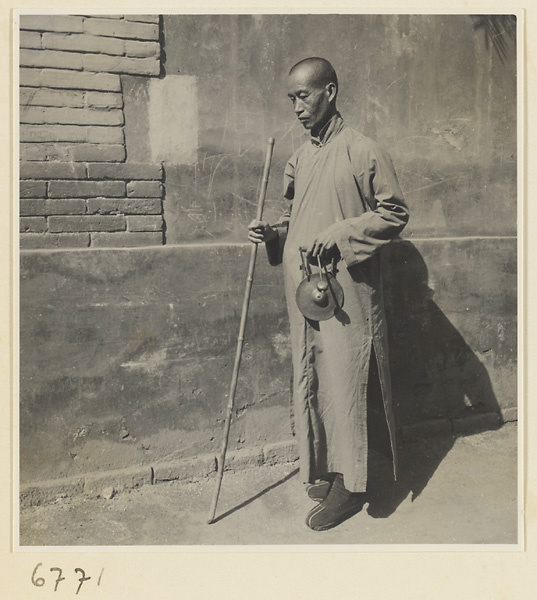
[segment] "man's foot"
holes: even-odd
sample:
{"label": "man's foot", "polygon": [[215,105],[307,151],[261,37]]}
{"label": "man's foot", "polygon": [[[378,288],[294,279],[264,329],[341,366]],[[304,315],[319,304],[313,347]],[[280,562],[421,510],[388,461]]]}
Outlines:
{"label": "man's foot", "polygon": [[306,489],[309,498],[317,502],[321,502],[326,499],[331,488],[333,479],[331,477],[330,479],[320,479],[313,483],[308,485]]}
{"label": "man's foot", "polygon": [[330,529],[338,525],[347,519],[356,514],[362,509],[366,501],[366,497],[365,493],[353,493],[347,490],[343,484],[343,477],[338,474],[335,479],[325,500],[311,510],[306,517],[306,522],[307,526],[316,531],[322,531]]}

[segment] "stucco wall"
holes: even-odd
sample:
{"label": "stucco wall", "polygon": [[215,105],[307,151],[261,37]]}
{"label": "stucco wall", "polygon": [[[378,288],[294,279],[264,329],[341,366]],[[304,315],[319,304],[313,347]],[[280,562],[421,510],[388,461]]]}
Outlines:
{"label": "stucco wall", "polygon": [[515,235],[516,231],[516,74],[514,49],[502,63],[470,16],[378,15],[261,15],[219,16],[170,16],[163,18],[163,28],[166,75],[197,76],[199,115],[199,148],[197,165],[184,169],[176,187],[168,177],[167,206],[169,212],[168,243],[200,239],[240,239],[251,214],[251,200],[255,200],[266,139],[272,134],[276,139],[273,173],[269,187],[267,215],[276,218],[281,212],[281,175],[287,158],[306,138],[286,95],[286,75],[292,64],[307,56],[324,56],[333,63],[340,81],[339,107],[347,123],[383,144],[392,155],[404,193],[412,210],[412,218],[403,236]]}
{"label": "stucco wall", "polygon": [[[266,217],[275,219],[282,211],[281,176],[287,157],[305,139],[286,98],[285,79],[290,65],[308,55],[322,55],[333,61],[341,82],[339,108],[350,125],[377,139],[390,151],[413,216],[402,238],[385,253],[385,278],[396,417],[399,428],[439,418],[457,419],[490,411],[513,415],[516,405],[516,89],[514,49],[501,61],[468,16],[171,15],[162,17],[160,79],[121,75],[127,163],[162,163],[164,246],[158,248],[70,250],[21,252],[21,476],[28,482],[215,452],[221,441],[222,420],[231,373],[249,250],[243,242],[245,227],[254,214],[266,140],[270,134],[277,138],[267,202]],[[269,268],[260,252],[231,442],[232,450],[290,438],[288,414],[290,363],[287,322],[280,269]]]}
{"label": "stucco wall", "polygon": [[[157,248],[23,253],[21,268],[22,297],[21,302],[21,463],[24,480],[31,481],[158,462],[218,452],[233,363],[249,253],[249,246],[213,244]],[[467,240],[396,242],[385,255],[387,307],[396,420],[398,428],[437,419],[458,419],[482,413],[499,412],[510,415],[516,406],[516,283],[515,240],[475,238]],[[291,438],[289,413],[290,351],[280,268],[270,268],[260,256],[254,286],[229,449],[251,448]]]}

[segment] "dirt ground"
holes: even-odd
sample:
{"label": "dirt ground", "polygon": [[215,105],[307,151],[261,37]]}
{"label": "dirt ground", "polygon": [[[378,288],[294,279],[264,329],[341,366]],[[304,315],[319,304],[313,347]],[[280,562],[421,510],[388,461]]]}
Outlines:
{"label": "dirt ground", "polygon": [[388,461],[378,457],[370,462],[371,484],[366,505],[360,513],[329,532],[310,531],[304,523],[305,515],[315,505],[306,495],[298,474],[297,464],[253,468],[235,473],[225,473],[215,523],[206,524],[215,483],[215,476],[193,483],[168,482],[98,498],[80,497],[59,499],[53,504],[23,509],[20,515],[20,546],[150,546],[316,544],[513,544],[517,542],[517,429],[515,424],[507,424],[500,429],[465,437],[429,439],[403,445],[400,452],[401,472],[397,483],[390,482]]}

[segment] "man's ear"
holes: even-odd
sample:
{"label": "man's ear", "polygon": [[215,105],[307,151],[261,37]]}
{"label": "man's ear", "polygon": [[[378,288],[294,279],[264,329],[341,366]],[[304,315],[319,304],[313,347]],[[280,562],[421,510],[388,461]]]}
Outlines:
{"label": "man's ear", "polygon": [[329,102],[333,101],[335,99],[337,92],[337,87],[335,83],[331,82],[331,83],[327,84],[325,88],[328,94],[328,98]]}

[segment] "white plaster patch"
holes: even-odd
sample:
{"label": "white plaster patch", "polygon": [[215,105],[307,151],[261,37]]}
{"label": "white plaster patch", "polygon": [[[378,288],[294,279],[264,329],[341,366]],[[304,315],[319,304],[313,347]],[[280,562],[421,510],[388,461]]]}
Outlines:
{"label": "white plaster patch", "polygon": [[149,83],[149,135],[152,161],[188,165],[196,163],[197,158],[199,124],[198,119],[197,84],[196,76],[178,75],[167,75],[162,79],[151,79]]}

